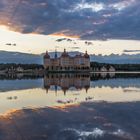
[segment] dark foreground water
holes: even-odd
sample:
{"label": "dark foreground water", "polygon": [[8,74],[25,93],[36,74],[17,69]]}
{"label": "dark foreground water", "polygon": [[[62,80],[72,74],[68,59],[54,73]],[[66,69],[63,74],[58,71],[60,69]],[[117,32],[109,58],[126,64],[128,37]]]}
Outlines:
{"label": "dark foreground water", "polygon": [[0,80],[0,140],[139,140],[140,138],[140,74],[116,74],[112,73],[108,74],[102,73],[92,74],[75,75],[71,74],[66,75],[62,75],[55,74],[37,78],[24,76],[2,76]]}

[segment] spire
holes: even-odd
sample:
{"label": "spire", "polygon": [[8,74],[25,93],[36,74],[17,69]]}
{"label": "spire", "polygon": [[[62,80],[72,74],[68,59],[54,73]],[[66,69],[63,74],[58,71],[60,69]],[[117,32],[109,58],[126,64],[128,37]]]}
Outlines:
{"label": "spire", "polygon": [[64,47],[64,51],[61,56],[62,57],[69,57],[68,53],[67,53],[65,48]]}
{"label": "spire", "polygon": [[57,58],[57,50],[55,48],[55,58]]}

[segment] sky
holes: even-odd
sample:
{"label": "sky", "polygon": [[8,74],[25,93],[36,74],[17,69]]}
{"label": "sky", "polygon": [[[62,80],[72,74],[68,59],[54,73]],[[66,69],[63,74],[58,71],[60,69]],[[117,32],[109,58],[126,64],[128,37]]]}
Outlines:
{"label": "sky", "polygon": [[113,53],[116,54],[128,53],[131,54],[140,53],[140,8],[140,0],[11,0],[1,0],[0,3],[0,50],[11,51],[23,52],[28,53],[39,54],[45,52],[46,50],[51,51],[57,50],[62,52],[65,47],[68,51],[76,51],[85,52],[86,50],[91,54],[99,54],[108,55]]}

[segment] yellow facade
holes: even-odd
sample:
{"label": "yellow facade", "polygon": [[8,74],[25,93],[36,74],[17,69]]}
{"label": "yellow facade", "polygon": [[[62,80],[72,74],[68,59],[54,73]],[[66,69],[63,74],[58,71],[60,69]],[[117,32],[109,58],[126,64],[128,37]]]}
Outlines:
{"label": "yellow facade", "polygon": [[88,54],[87,55],[87,51],[84,55],[79,54],[81,55],[76,55],[73,57],[68,54],[64,48],[64,51],[59,58],[58,56],[57,58],[57,54],[55,54],[55,58],[50,58],[49,54],[48,53],[47,51],[44,57],[44,67],[46,70],[55,71],[61,71],[65,70],[63,71],[78,70],[89,70],[90,68],[90,58]]}

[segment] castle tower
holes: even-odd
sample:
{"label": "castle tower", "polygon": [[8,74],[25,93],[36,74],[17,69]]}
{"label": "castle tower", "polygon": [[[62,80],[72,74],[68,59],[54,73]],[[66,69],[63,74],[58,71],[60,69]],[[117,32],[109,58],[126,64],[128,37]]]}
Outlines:
{"label": "castle tower", "polygon": [[47,50],[44,56],[44,67],[45,69],[49,69],[50,63],[50,54],[49,56],[48,52]]}
{"label": "castle tower", "polygon": [[70,57],[68,53],[67,54],[66,49],[64,49],[64,51],[61,56],[60,59],[60,64],[63,70],[68,70],[68,69],[70,65],[69,61],[70,63]]}
{"label": "castle tower", "polygon": [[90,57],[87,52],[87,49],[84,55],[84,59],[85,67],[86,69],[90,69]]}

